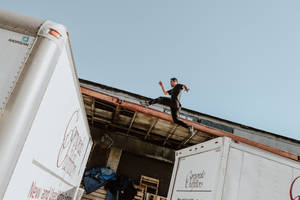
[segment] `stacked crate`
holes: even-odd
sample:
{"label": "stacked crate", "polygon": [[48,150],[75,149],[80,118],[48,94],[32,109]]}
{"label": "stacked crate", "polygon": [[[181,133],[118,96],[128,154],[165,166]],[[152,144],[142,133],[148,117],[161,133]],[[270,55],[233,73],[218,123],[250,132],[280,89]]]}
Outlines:
{"label": "stacked crate", "polygon": [[105,200],[107,192],[106,191],[104,188],[105,187],[102,187],[100,188],[94,192],[89,194],[84,194],[82,198],[82,200]]}
{"label": "stacked crate", "polygon": [[140,186],[145,188],[145,196],[144,200],[166,200],[166,198],[164,197],[158,196],[159,182],[159,180],[157,179],[142,175],[140,179]]}

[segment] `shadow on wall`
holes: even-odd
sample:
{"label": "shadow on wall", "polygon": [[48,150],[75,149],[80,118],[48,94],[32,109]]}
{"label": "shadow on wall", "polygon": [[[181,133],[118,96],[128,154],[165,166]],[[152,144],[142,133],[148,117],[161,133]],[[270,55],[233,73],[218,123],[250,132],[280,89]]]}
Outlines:
{"label": "shadow on wall", "polygon": [[106,167],[106,166],[110,151],[110,149],[108,149],[99,143],[95,143],[93,148],[89,159],[87,164],[86,169],[88,169]]}

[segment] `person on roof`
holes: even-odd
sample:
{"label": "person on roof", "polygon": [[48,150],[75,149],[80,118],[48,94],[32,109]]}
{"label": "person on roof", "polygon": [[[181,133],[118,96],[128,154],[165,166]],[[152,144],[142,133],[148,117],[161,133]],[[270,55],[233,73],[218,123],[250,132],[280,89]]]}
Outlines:
{"label": "person on roof", "polygon": [[179,118],[179,113],[181,109],[181,105],[180,101],[181,95],[183,88],[188,93],[189,89],[186,85],[182,84],[179,84],[177,79],[175,78],[171,78],[170,81],[171,89],[167,91],[166,90],[161,80],[159,83],[160,87],[161,85],[162,90],[165,95],[171,95],[171,98],[167,97],[159,97],[155,99],[153,99],[149,101],[141,101],[140,103],[145,106],[148,106],[159,103],[162,104],[169,106],[171,110],[172,118],[174,122],[175,123],[189,129],[190,134],[195,134],[195,132],[193,126],[187,124],[181,120]]}

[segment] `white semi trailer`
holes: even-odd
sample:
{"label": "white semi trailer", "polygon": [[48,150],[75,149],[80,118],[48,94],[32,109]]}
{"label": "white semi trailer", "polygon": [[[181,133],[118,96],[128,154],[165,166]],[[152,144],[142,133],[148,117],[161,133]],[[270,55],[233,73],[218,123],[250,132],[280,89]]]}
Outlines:
{"label": "white semi trailer", "polygon": [[230,138],[220,137],[176,152],[175,163],[168,195],[168,200],[300,200],[300,163],[296,161],[262,150],[258,148],[234,141]]}
{"label": "white semi trailer", "polygon": [[76,72],[68,34],[64,26],[48,21],[41,20],[0,10],[0,164],[0,199],[13,200],[38,199],[42,200],[75,199],[82,177],[90,151],[92,143]]}

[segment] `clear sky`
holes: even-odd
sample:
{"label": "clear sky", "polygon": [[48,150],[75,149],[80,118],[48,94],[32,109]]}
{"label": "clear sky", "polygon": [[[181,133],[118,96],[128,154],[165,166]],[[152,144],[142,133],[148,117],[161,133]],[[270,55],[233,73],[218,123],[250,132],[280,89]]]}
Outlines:
{"label": "clear sky", "polygon": [[215,116],[296,139],[300,138],[299,118],[300,108],[299,78],[300,72],[300,0],[294,0],[182,0],[127,0],[63,1],[59,0],[43,1],[31,0],[21,1],[12,0],[1,2],[1,8],[12,11],[58,22],[67,26],[71,36],[71,40],[77,66],[79,77],[153,98],[162,95],[158,82],[162,80],[168,87],[170,77],[177,77],[179,81],[189,86],[192,90],[182,96],[182,103],[184,107]]}

